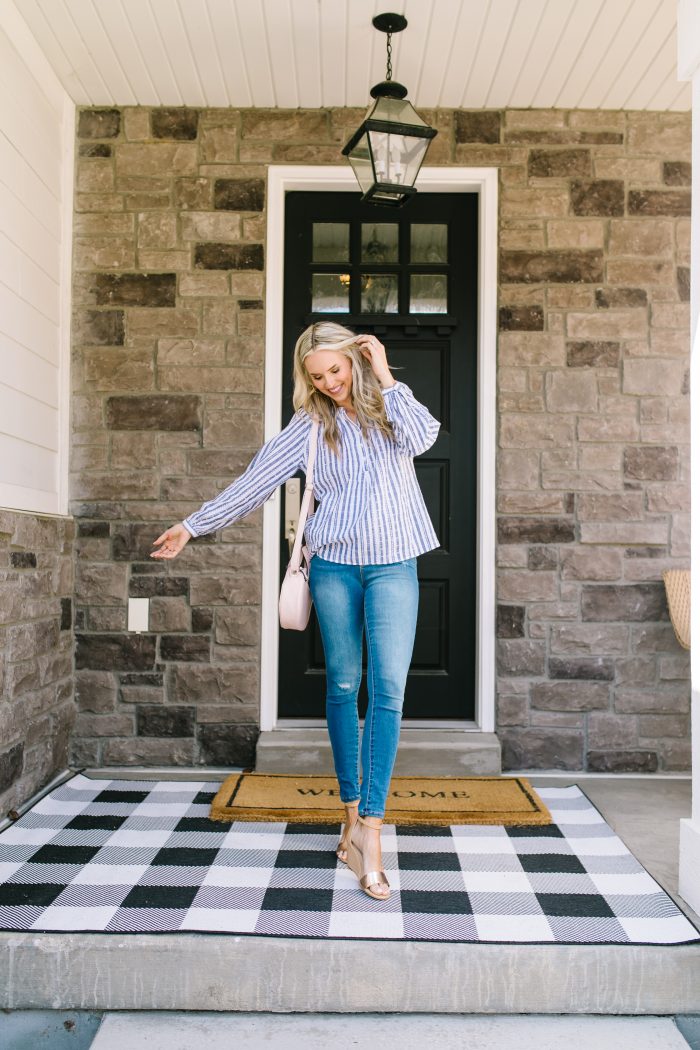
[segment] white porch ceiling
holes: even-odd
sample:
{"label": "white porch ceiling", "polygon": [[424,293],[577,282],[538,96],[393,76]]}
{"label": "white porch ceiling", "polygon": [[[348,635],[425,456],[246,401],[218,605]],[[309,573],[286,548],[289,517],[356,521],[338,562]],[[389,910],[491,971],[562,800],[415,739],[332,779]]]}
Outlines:
{"label": "white porch ceiling", "polygon": [[368,105],[370,86],[385,78],[385,37],[370,26],[373,15],[392,9],[408,17],[408,30],[394,37],[394,77],[408,87],[410,100],[420,107],[503,108],[550,107],[608,109],[688,110],[691,105],[690,84],[677,81],[676,0],[13,0],[71,98],[79,105],[137,105],[312,108]]}

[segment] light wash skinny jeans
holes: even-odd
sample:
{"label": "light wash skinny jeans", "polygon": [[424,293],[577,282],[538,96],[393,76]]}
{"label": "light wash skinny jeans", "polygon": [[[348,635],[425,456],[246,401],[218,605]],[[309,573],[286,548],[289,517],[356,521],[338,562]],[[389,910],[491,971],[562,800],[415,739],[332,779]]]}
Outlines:
{"label": "light wash skinny jeans", "polygon": [[[342,802],[359,801],[359,815],[383,817],[399,740],[405,686],[414,644],[418,606],[417,557],[389,564],[351,565],[335,563],[314,555],[311,560],[309,582],[324,647],[327,681],[326,714],[336,773]],[[362,738],[362,784],[359,778],[360,741],[357,697],[362,677],[362,647],[363,627],[367,638],[367,679],[369,700]]]}

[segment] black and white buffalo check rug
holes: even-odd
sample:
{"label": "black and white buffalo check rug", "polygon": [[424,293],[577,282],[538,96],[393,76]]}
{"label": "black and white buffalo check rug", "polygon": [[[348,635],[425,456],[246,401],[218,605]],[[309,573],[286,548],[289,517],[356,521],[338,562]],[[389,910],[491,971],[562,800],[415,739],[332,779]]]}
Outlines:
{"label": "black and white buffalo check rug", "polygon": [[361,891],[353,873],[334,856],[341,824],[307,825],[285,822],[211,822],[207,816],[218,783],[96,780],[79,774],[49,793],[0,836],[0,929],[7,931],[200,932],[297,937],[504,943],[677,944],[700,941],[699,932],[633,856],[578,787],[537,789],[552,812],[553,825],[534,827],[455,825],[447,827],[383,826],[383,861],[393,891],[388,902],[373,901]]}

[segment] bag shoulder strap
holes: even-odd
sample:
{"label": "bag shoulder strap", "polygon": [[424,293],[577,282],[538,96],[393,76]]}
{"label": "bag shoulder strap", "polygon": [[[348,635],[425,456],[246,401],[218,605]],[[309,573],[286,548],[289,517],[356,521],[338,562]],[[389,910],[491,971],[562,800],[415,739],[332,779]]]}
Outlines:
{"label": "bag shoulder strap", "polygon": [[316,455],[318,435],[320,422],[316,417],[312,426],[306,472],[306,488],[311,488],[313,483],[313,474]]}
{"label": "bag shoulder strap", "polygon": [[315,419],[312,426],[306,472],[306,481],[294,543],[289,565],[291,571],[297,572],[301,562],[303,536],[310,504],[313,497],[313,473],[316,454],[320,420]]}

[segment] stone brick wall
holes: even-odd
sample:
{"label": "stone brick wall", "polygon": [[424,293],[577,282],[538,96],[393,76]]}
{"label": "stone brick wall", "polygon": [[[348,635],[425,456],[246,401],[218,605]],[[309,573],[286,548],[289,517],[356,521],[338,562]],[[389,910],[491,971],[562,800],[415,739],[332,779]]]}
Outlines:
{"label": "stone brick wall", "polygon": [[[677,644],[668,618],[661,572],[667,567],[689,567],[689,121],[686,114],[506,112],[498,146],[457,145],[457,156],[502,164],[500,291],[498,478],[498,723],[506,767],[537,766],[613,771],[687,768],[689,764],[689,655]],[[461,137],[472,135],[468,116]]]}
{"label": "stone brick wall", "polygon": [[19,805],[68,765],[69,737],[75,718],[72,647],[73,521],[0,510],[0,818]]}
{"label": "stone brick wall", "polygon": [[[498,723],[506,767],[671,770],[688,766],[689,660],[676,643],[666,612],[661,573],[667,566],[688,566],[689,454],[688,402],[689,190],[690,123],[688,114],[541,111],[440,111],[424,114],[441,132],[430,147],[429,162],[500,168],[500,335],[498,369]],[[241,472],[262,440],[266,165],[270,163],[333,163],[364,111],[178,110],[81,110],[75,220],[73,508],[78,519],[76,593],[78,719],[73,756],[82,763],[251,763],[258,730],[261,511],[219,535],[192,543],[172,566],[147,560],[152,540],[162,527],[184,516]],[[150,633],[133,636],[125,632],[127,595],[152,597]]]}

